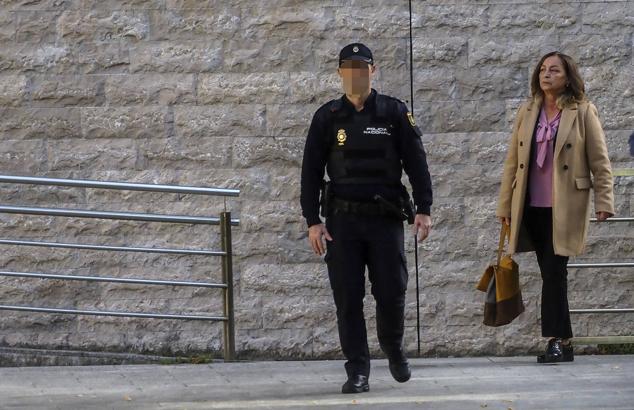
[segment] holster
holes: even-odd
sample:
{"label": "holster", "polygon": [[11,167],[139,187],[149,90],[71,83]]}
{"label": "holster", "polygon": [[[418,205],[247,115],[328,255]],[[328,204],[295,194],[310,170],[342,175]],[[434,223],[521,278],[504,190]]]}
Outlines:
{"label": "holster", "polygon": [[406,188],[402,185],[401,194],[397,203],[390,202],[379,195],[374,196],[374,203],[363,203],[338,199],[333,196],[331,182],[323,180],[320,189],[320,215],[326,219],[331,211],[356,214],[375,215],[390,215],[400,220],[406,220],[411,226],[414,222],[416,212],[414,204],[408,193]]}
{"label": "holster", "polygon": [[403,212],[407,217],[407,221],[410,225],[414,224],[415,217],[416,213],[415,205],[408,192],[404,185],[402,186],[400,199],[400,206]]}

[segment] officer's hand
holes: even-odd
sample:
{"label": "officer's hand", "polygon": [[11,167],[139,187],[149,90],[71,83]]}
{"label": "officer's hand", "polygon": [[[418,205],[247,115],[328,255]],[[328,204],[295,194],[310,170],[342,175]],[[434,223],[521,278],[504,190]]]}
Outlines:
{"label": "officer's hand", "polygon": [[604,221],[609,218],[613,216],[611,213],[603,211],[598,211],[600,212],[596,212],[596,217],[598,221]]}
{"label": "officer's hand", "polygon": [[509,217],[499,217],[500,223],[505,224],[510,226],[511,220],[511,218]]}
{"label": "officer's hand", "polygon": [[322,240],[322,235],[329,241],[333,240],[331,236],[323,223],[310,226],[308,230],[308,238],[311,246],[313,250],[316,254],[320,256],[325,253],[326,249],[324,244]]}
{"label": "officer's hand", "polygon": [[430,215],[420,214],[416,214],[414,222],[414,234],[418,236],[418,240],[422,241],[426,239],[429,235],[431,229],[432,223]]}

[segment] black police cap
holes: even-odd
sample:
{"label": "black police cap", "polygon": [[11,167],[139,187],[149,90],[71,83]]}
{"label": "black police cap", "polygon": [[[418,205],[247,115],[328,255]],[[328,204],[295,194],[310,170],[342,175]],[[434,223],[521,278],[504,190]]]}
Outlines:
{"label": "black police cap", "polygon": [[353,43],[346,46],[340,51],[339,58],[339,67],[344,62],[342,61],[351,60],[363,61],[372,65],[374,64],[373,57],[372,53],[368,47],[361,43]]}

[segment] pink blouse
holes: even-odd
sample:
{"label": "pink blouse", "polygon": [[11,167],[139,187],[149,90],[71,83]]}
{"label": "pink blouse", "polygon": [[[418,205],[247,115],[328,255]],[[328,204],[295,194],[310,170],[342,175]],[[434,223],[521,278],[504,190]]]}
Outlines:
{"label": "pink blouse", "polygon": [[529,205],[535,207],[552,207],[552,190],[553,170],[554,148],[555,135],[556,135],[561,117],[561,110],[552,121],[548,122],[545,111],[542,106],[536,128],[536,133],[534,141],[536,145],[534,160],[530,167],[529,178],[529,194],[530,200]]}

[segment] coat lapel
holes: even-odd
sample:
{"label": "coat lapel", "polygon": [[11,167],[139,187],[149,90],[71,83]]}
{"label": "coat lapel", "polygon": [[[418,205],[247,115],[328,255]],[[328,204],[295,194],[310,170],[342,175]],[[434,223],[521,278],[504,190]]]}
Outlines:
{"label": "coat lapel", "polygon": [[522,133],[520,136],[527,148],[523,150],[524,154],[524,158],[519,162],[528,163],[532,147],[533,136],[538,116],[540,111],[540,107],[541,103],[538,101],[533,101],[528,106],[522,126]]}
{"label": "coat lapel", "polygon": [[557,135],[554,156],[556,158],[560,152],[572,128],[575,119],[577,114],[577,104],[575,103],[568,107],[563,109],[559,126],[557,133]]}

